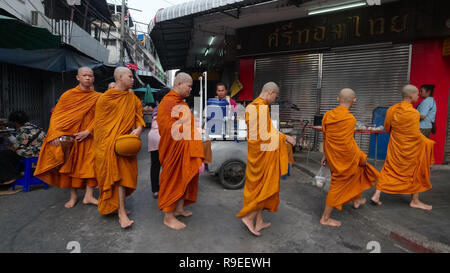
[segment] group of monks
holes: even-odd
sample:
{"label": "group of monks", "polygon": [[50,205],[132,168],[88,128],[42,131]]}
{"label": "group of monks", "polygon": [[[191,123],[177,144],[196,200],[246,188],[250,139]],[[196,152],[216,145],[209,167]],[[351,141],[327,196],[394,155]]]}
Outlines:
{"label": "group of monks", "polygon": [[430,176],[430,168],[434,161],[434,156],[433,152],[434,142],[423,135],[419,128],[420,114],[412,105],[418,101],[419,95],[419,89],[412,85],[405,85],[401,93],[403,100],[387,109],[384,128],[390,135],[386,159],[383,167],[380,172],[367,162],[367,155],[358,148],[354,138],[354,132],[356,124],[356,120],[349,110],[356,101],[356,95],[354,91],[348,88],[341,90],[337,99],[339,106],[325,113],[322,122],[322,127],[324,143],[324,155],[322,159],[322,166],[328,163],[332,175],[330,187],[327,197],[325,210],[320,220],[321,225],[340,226],[342,222],[329,218],[333,208],[341,210],[344,203],[352,202],[355,210],[367,201],[362,196],[362,192],[372,187],[376,183],[376,191],[370,200],[373,205],[381,206],[380,197],[381,192],[392,194],[412,194],[410,207],[427,210],[431,210],[432,206],[422,203],[419,199],[419,193],[431,189]]}
{"label": "group of monks", "polygon": [[[132,90],[134,81],[132,72],[124,67],[117,67],[114,72],[115,81],[104,94],[93,90],[94,74],[90,68],[82,67],[77,74],[78,86],[65,92],[59,100],[51,117],[49,129],[40,153],[35,175],[52,186],[70,189],[70,199],[64,206],[71,209],[78,201],[77,189],[87,189],[82,203],[96,205],[101,215],[117,213],[121,228],[128,228],[134,223],[125,207],[125,199],[136,190],[138,173],[136,156],[121,156],[115,152],[115,141],[121,136],[128,134],[140,136],[145,125],[142,104]],[[409,85],[403,89],[404,101],[390,108],[386,117],[386,130],[391,134],[386,161],[381,174],[367,162],[367,157],[358,147],[353,136],[356,120],[349,110],[356,101],[355,93],[350,89],[343,89],[338,96],[339,107],[324,114],[323,123],[324,147],[325,154],[322,163],[330,165],[332,179],[325,210],[320,223],[337,227],[341,223],[329,217],[333,208],[341,209],[343,204],[352,201],[355,209],[366,202],[361,193],[372,186],[377,179],[377,191],[370,201],[381,206],[380,192],[400,194],[413,193],[411,207],[428,209],[432,207],[420,202],[417,194],[431,188],[429,178],[430,166],[433,162],[433,142],[422,136],[419,129],[419,113],[411,106],[418,99],[418,89]],[[163,223],[176,231],[187,227],[177,216],[187,217],[193,214],[184,207],[196,202],[200,169],[205,157],[200,130],[195,127],[194,116],[184,100],[191,94],[193,80],[189,74],[177,73],[173,88],[159,103],[157,119],[160,135],[159,154],[162,169],[158,202],[158,209],[164,212]],[[262,211],[276,212],[279,204],[280,177],[288,172],[288,145],[295,145],[295,138],[281,133],[273,126],[268,108],[276,99],[280,92],[279,88],[273,81],[265,84],[258,98],[247,106],[245,117],[248,136],[246,179],[243,195],[243,207],[237,216],[254,236],[259,236],[261,230],[269,227],[270,223],[263,221]],[[97,186],[100,194],[97,200],[92,193]]]}

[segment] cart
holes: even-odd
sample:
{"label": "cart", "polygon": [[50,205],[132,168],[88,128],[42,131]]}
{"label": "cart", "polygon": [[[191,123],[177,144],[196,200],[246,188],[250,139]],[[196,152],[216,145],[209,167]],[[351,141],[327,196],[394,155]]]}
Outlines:
{"label": "cart", "polygon": [[[212,161],[205,166],[207,171],[217,177],[224,188],[233,190],[243,188],[245,181],[245,177],[247,158],[247,146],[245,120],[236,121],[237,129],[235,134],[231,136],[225,133],[221,134],[211,134],[206,126],[207,122],[207,89],[206,85],[207,81],[207,72],[203,72],[203,77],[199,77],[200,83],[200,109],[199,113],[202,113],[201,126],[204,130],[202,130],[202,141],[211,141]],[[229,119],[228,122],[235,122],[234,119]]]}

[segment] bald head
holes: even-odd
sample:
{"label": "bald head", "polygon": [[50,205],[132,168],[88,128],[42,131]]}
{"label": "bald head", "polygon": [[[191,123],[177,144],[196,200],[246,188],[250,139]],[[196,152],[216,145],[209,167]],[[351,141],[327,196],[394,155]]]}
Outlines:
{"label": "bald head", "polygon": [[402,97],[404,101],[408,102],[413,103],[413,104],[417,102],[419,98],[419,91],[417,87],[413,85],[407,84],[409,85],[405,85],[402,89]]}
{"label": "bald head", "polygon": [[340,102],[347,103],[351,103],[356,98],[356,94],[355,93],[352,89],[348,88],[343,88],[339,93],[339,98]]}
{"label": "bald head", "polygon": [[130,69],[129,69],[125,67],[117,67],[114,72],[114,76],[116,84],[115,88],[116,88],[123,91],[127,91],[133,87],[134,81],[133,75]]}
{"label": "bald head", "polygon": [[189,74],[182,72],[181,72],[176,75],[174,82],[174,91],[184,98],[185,98],[189,97],[192,87],[193,82],[192,78]]}
{"label": "bald head", "polygon": [[406,98],[417,93],[417,95],[419,91],[417,87],[413,85],[407,84],[409,85],[405,85],[402,90],[402,97],[405,98]]}
{"label": "bald head", "polygon": [[117,67],[114,72],[114,76],[116,83],[120,77],[126,74],[127,74],[131,73],[132,75],[132,73],[131,70],[125,67]]}
{"label": "bald head", "polygon": [[189,74],[182,72],[181,72],[177,74],[174,81],[174,86],[184,83],[186,83],[193,82],[192,78]]}
{"label": "bald head", "polygon": [[270,91],[274,92],[278,94],[280,90],[277,84],[273,82],[269,82],[265,84],[262,89],[261,93],[266,93]]}
{"label": "bald head", "polygon": [[87,71],[93,74],[93,70],[91,68],[84,66],[85,67],[80,67],[77,72],[78,72],[77,75],[83,74],[82,73]]}
{"label": "bald head", "polygon": [[79,82],[80,88],[83,90],[91,90],[94,80],[94,75],[93,70],[88,67],[82,67],[78,69],[78,74],[77,72],[76,78]]}
{"label": "bald head", "polygon": [[270,106],[273,102],[274,103],[280,92],[280,90],[277,84],[273,82],[267,82],[263,87],[259,97],[263,98]]}

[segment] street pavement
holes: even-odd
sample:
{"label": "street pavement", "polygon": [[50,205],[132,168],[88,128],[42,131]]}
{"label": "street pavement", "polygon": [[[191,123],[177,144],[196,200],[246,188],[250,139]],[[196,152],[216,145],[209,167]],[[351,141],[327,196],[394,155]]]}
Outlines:
{"label": "street pavement", "polygon": [[[137,190],[127,199],[126,206],[132,213],[129,217],[136,221],[130,229],[122,230],[115,215],[101,216],[95,206],[81,204],[83,191],[79,191],[80,201],[72,210],[63,207],[69,196],[69,191],[51,187],[47,190],[37,186],[27,193],[22,192],[12,195],[0,196],[0,252],[55,253],[71,253],[71,244],[79,245],[82,253],[132,253],[136,252],[155,253],[333,253],[367,253],[378,249],[382,252],[413,252],[346,204],[342,211],[334,211],[332,215],[343,223],[340,228],[321,226],[319,222],[325,203],[326,193],[323,189],[312,186],[312,177],[297,167],[291,168],[291,175],[285,180],[281,180],[280,204],[277,213],[264,213],[265,220],[272,223],[271,227],[263,231],[260,237],[252,236],[235,215],[241,210],[243,190],[224,190],[216,177],[204,172],[200,177],[197,203],[188,207],[194,214],[189,218],[179,218],[187,224],[187,228],[180,231],[171,230],[162,223],[163,213],[158,211],[157,200],[153,199],[149,180],[150,154],[146,152],[146,131],[142,134],[143,148],[138,156],[139,177]],[[405,203],[404,199],[392,200],[385,198],[386,209],[377,207],[376,212],[387,213],[387,208],[392,207],[392,203]],[[427,223],[423,221],[411,224],[414,228],[419,229]],[[417,219],[422,220],[429,215],[417,211]],[[434,217],[440,217],[443,224],[447,220],[442,213],[437,213]],[[371,211],[375,209],[366,204],[360,211]],[[434,203],[436,209],[446,205]],[[424,201],[428,201],[428,197],[424,196]]]}
{"label": "street pavement", "polygon": [[[409,203],[411,199],[411,195],[395,195],[382,193],[380,200],[384,204],[381,206],[367,206],[361,209],[353,211],[355,217],[359,217],[376,227],[382,232],[410,250],[417,252],[450,252],[450,200],[448,196],[450,193],[450,166],[446,165],[433,165],[431,168],[431,178],[432,189],[426,192],[420,194],[420,200],[433,206],[432,211],[427,211],[409,208]],[[320,160],[323,154],[316,152],[310,153],[302,152],[295,155],[295,167],[312,177],[317,173],[320,167]],[[384,160],[377,160],[369,159],[370,163],[380,171],[384,163]],[[375,190],[375,186],[362,194],[369,201]],[[326,193],[329,187],[329,182],[321,189]]]}

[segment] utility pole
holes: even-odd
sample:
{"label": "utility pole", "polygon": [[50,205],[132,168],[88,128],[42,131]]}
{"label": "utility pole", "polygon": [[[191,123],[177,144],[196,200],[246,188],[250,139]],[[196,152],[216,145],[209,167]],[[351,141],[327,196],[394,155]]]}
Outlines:
{"label": "utility pole", "polygon": [[124,32],[125,24],[125,0],[122,0],[121,17],[121,39],[120,58],[120,64],[121,66],[125,66],[124,61],[124,50],[125,36]]}

